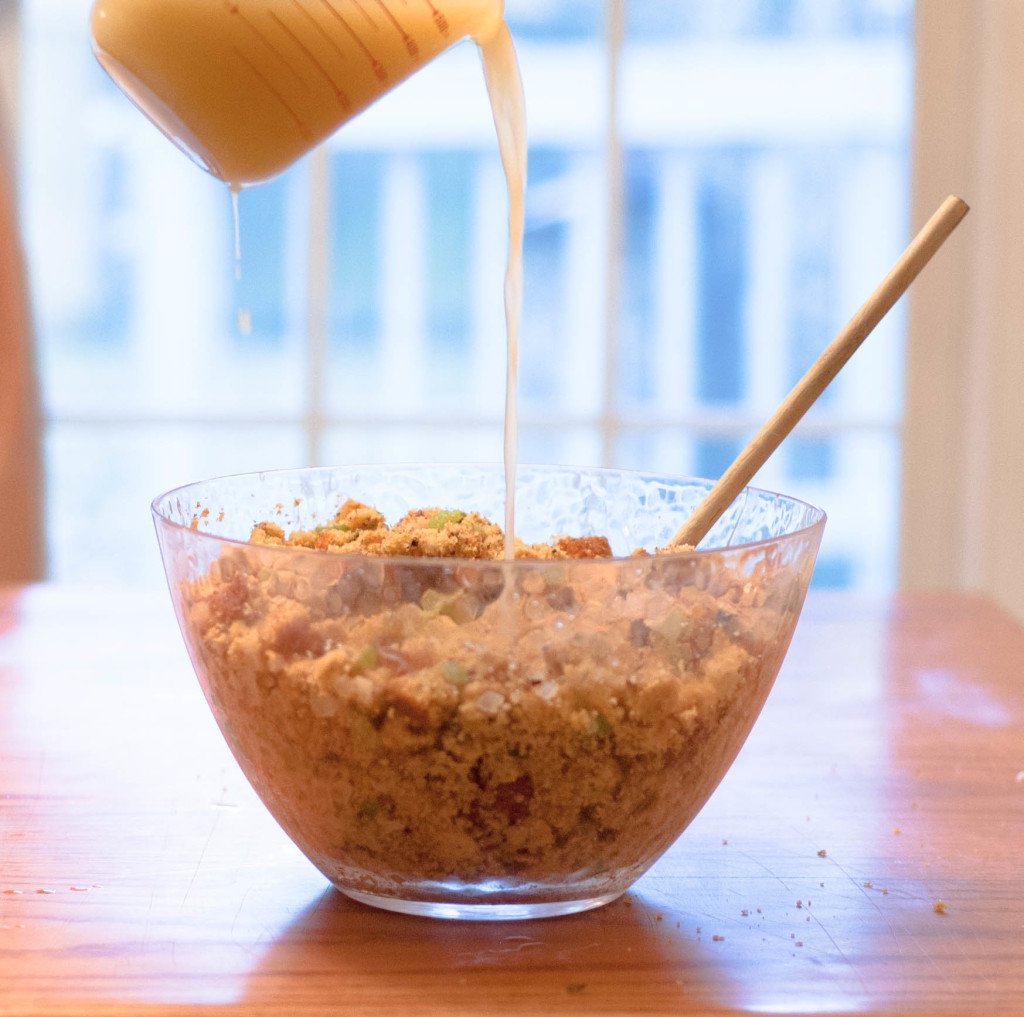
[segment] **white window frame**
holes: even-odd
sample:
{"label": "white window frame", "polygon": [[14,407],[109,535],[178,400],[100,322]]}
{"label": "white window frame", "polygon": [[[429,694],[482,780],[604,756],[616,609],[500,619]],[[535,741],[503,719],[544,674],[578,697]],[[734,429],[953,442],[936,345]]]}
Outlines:
{"label": "white window frame", "polygon": [[[1017,467],[1018,449],[1024,430],[1024,401],[1020,397],[1022,374],[1015,324],[1024,320],[1024,289],[1017,278],[1024,240],[1024,206],[1017,198],[1024,140],[1017,129],[1024,86],[1024,58],[1018,42],[1024,35],[1024,6],[1014,0],[917,0],[916,89],[912,227],[922,223],[946,193],[957,191],[975,206],[971,217],[910,294],[903,445],[900,581],[908,589],[981,589],[1024,619],[1024,551],[1016,537],[1016,524],[1024,498],[1024,472]],[[606,247],[605,357],[603,363],[604,407],[609,407],[616,359],[614,326],[619,299],[618,242]],[[607,214],[613,241],[621,215],[621,149],[616,106],[606,107],[606,171],[609,175]],[[323,310],[315,301],[326,292],[326,267],[321,259],[310,261],[310,380],[316,377],[324,349]],[[19,0],[0,0],[0,53],[7,68],[16,66]],[[608,0],[608,76],[614,97],[622,30],[622,1]],[[326,419],[319,388],[311,383],[309,395],[309,445],[313,452]],[[324,159],[313,156],[310,167],[312,195],[327,193]],[[606,457],[619,422],[606,415],[601,428]],[[310,249],[326,250],[315,231],[325,228],[326,216],[313,216]],[[3,99],[16,114],[16,81],[5,79]],[[846,422],[823,419],[823,433]]]}
{"label": "white window frame", "polygon": [[1024,439],[1024,284],[1024,203],[1020,198],[1020,169],[1024,164],[1024,5],[1014,0],[917,0],[917,74],[912,215],[920,224],[949,192],[959,193],[973,208],[962,227],[919,280],[910,296],[903,447],[901,585],[909,590],[980,590],[1024,621],[1024,472],[1020,462]]}

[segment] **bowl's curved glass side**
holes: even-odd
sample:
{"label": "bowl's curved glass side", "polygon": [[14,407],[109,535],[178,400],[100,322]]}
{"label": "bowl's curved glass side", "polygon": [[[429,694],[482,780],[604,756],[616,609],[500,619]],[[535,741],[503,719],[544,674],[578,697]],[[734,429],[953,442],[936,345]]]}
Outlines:
{"label": "bowl's curved glass side", "polygon": [[700,786],[701,804],[711,795],[735,759],[761,711],[779,673],[793,637],[809,587],[824,528],[824,516],[819,512],[816,519],[798,533],[750,547],[727,549],[696,559],[706,563],[708,580],[705,589],[719,601],[715,635],[705,666],[711,667],[738,650],[752,657],[757,677],[738,686],[733,699],[723,696],[715,736],[714,756],[708,756],[707,766],[694,766]]}
{"label": "bowl's curved glass side", "polygon": [[824,515],[821,510],[793,498],[754,488],[748,488],[732,507],[736,516],[731,520],[729,539],[723,542],[723,546],[771,540],[793,534],[824,521]]}
{"label": "bowl's curved glass side", "polygon": [[[764,702],[789,642],[808,582],[822,525],[760,546],[703,554],[599,562],[444,563],[283,552],[279,549],[223,544],[158,521],[172,597],[199,677],[218,722],[247,777],[286,831],[331,880],[351,892],[405,900],[511,904],[580,900],[621,892],[658,857],[699,810],[734,758]],[[627,479],[547,475],[527,489],[550,507],[571,494],[593,521],[619,510],[625,540],[674,522],[683,493]],[[389,495],[430,504],[437,491],[421,481]],[[304,501],[333,497],[322,474],[301,490]],[[565,516],[566,528],[580,532],[578,516]],[[651,504],[635,511],[640,488]]]}

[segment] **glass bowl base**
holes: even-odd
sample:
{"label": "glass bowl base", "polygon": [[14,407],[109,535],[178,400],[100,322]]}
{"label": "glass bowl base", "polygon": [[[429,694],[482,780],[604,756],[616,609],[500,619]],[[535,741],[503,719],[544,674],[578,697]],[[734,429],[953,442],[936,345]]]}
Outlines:
{"label": "glass bowl base", "polygon": [[431,901],[409,900],[370,894],[339,887],[344,894],[356,901],[369,906],[409,915],[451,920],[478,921],[517,921],[570,915],[598,908],[621,896],[621,890],[599,896],[555,902],[550,901],[531,903],[462,903],[447,901]]}

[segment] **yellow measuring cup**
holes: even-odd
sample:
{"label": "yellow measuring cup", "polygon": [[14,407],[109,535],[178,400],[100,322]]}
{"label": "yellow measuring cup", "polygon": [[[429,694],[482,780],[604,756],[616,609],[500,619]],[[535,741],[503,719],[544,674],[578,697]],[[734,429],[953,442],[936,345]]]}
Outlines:
{"label": "yellow measuring cup", "polygon": [[452,44],[468,36],[483,44],[492,37],[503,24],[503,0],[96,0],[90,23],[96,56],[115,82],[166,135],[210,172],[236,188],[267,179],[288,166],[341,125]]}

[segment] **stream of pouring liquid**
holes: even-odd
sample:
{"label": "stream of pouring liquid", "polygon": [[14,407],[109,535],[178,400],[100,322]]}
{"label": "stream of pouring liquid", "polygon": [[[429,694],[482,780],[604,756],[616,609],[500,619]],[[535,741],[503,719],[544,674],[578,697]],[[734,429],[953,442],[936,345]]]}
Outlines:
{"label": "stream of pouring liquid", "polygon": [[507,183],[509,208],[508,254],[504,290],[507,355],[504,418],[504,482],[505,486],[504,541],[504,556],[506,560],[514,559],[516,480],[518,457],[518,419],[517,405],[519,336],[522,312],[523,288],[522,254],[525,216],[524,207],[527,159],[525,101],[513,43],[508,27],[503,23],[497,34],[480,46],[485,76],[498,138],[500,153]]}

